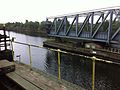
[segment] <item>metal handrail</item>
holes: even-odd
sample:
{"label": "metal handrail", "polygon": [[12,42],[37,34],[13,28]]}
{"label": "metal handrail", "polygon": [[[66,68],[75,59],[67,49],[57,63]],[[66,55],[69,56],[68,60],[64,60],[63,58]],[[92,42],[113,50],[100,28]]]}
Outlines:
{"label": "metal handrail", "polygon": [[32,62],[31,49],[31,45],[33,47],[42,48],[57,52],[58,54],[58,80],[61,80],[61,68],[60,70],[61,63],[60,65],[61,61],[61,55],[60,57],[61,53],[73,55],[75,55],[87,58],[89,58],[88,61],[89,59],[92,60],[92,90],[96,89],[95,88],[95,70],[96,66],[95,68],[96,61],[105,62],[105,63],[114,64],[120,65],[120,63],[115,62],[107,60],[100,59],[95,57],[95,56],[92,57],[79,54],[68,52],[58,49],[47,48],[40,45],[41,46],[37,45],[31,44],[21,42],[11,41],[14,43],[25,45],[27,45],[29,47],[29,51],[30,65],[30,70],[32,67]]}

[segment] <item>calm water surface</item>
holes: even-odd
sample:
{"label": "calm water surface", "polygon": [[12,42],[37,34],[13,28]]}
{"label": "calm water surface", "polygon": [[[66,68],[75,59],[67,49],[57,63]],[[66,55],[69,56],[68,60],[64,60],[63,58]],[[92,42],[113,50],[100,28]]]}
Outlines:
{"label": "calm water surface", "polygon": [[[66,80],[70,82],[78,85],[88,90],[91,90],[91,80],[92,74],[91,76],[92,70],[92,64],[91,60],[89,60],[85,58],[82,57],[65,54],[61,54],[61,77]],[[120,66],[111,64],[108,64],[97,62],[96,65],[95,89],[96,90],[120,90]],[[57,54],[56,52],[41,48],[31,47],[32,59],[32,66],[39,69],[43,71],[54,75],[57,76],[57,71],[58,73],[57,66]],[[47,40],[45,39],[47,38],[29,36],[28,35],[20,34],[12,32],[9,32],[10,36],[16,38],[15,41],[16,41],[33,44],[38,45],[43,45],[43,41]],[[29,57],[28,50],[28,46],[22,45],[21,45],[14,43],[15,59],[15,60],[19,60],[19,58],[15,56],[20,55],[21,55],[21,57],[20,61],[26,64],[29,64]]]}

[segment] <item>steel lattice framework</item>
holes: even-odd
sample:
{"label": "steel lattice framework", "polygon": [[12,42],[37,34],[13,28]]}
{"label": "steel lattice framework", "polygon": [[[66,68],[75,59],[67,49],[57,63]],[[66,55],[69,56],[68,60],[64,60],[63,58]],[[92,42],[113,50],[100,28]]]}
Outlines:
{"label": "steel lattice framework", "polygon": [[110,8],[106,8],[93,10],[81,12],[80,13],[76,13],[60,16],[53,17],[49,17],[48,16],[47,21],[52,21],[52,23],[48,30],[50,31],[48,32],[50,36],[59,37],[67,38],[71,38],[75,39],[91,41],[104,42],[109,44],[113,43],[117,43],[120,44],[120,7],[112,7]]}

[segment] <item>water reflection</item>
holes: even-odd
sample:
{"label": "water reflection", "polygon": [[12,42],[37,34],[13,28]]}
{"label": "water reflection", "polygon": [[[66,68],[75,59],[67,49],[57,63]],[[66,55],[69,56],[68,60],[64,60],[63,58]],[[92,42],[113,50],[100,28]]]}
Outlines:
{"label": "water reflection", "polygon": [[[61,77],[66,80],[72,83],[82,86],[82,87],[88,89],[86,90],[91,90],[92,74],[92,60],[89,60],[85,58],[77,56],[74,56],[66,54],[61,54],[61,75],[62,75]],[[100,62],[96,62],[96,67],[95,86],[95,90],[119,90],[120,88],[120,77],[117,76],[120,75],[120,67],[115,65],[102,63]],[[57,59],[57,53],[52,51],[48,51],[47,54],[47,59],[46,64],[47,62],[47,69],[46,67],[47,72],[51,73],[52,74],[57,76],[58,72]]]}

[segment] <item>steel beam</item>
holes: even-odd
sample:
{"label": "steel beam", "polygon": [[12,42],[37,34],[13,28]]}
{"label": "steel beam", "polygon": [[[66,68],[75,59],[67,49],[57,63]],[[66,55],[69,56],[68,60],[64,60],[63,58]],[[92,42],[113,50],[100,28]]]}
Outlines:
{"label": "steel beam", "polygon": [[98,23],[101,18],[102,18],[102,13],[96,22],[94,28],[93,26],[93,30],[94,30]]}
{"label": "steel beam", "polygon": [[[101,17],[102,15],[102,23],[104,19],[104,13],[102,13]],[[102,32],[104,28],[104,27],[102,24]]]}
{"label": "steel beam", "polygon": [[120,31],[120,27],[119,27],[116,32],[112,35],[111,40],[113,40],[117,35]]}
{"label": "steel beam", "polygon": [[78,23],[79,15],[76,15],[76,35],[77,37],[78,29]]}
{"label": "steel beam", "polygon": [[91,15],[92,14],[88,14],[83,23],[81,27],[80,26],[80,31],[78,33],[78,38],[81,33],[82,33],[83,29],[85,26]]}
{"label": "steel beam", "polygon": [[103,24],[103,23],[106,19],[110,13],[110,10],[105,17],[96,30],[93,34],[92,38],[94,38],[97,33]]}
{"label": "steel beam", "polygon": [[64,17],[61,22],[57,30],[56,34],[58,34],[60,30],[63,25],[65,17]]}
{"label": "steel beam", "polygon": [[49,36],[56,37],[66,38],[79,40],[92,41],[102,42],[107,43],[106,40],[97,39],[85,38],[80,37],[82,38],[78,37],[67,36],[55,35],[50,35],[49,33]]}
{"label": "steel beam", "polygon": [[110,7],[104,8],[96,9],[85,11],[78,12],[67,14],[55,16],[47,17],[47,19],[58,18],[62,18],[66,16],[69,17],[73,17],[77,15],[78,14],[82,16],[84,16],[88,14],[89,13],[95,12],[95,15],[100,15],[98,14],[102,11],[104,13],[108,11],[116,9],[120,9],[120,6],[116,6],[118,7]]}
{"label": "steel beam", "polygon": [[56,17],[54,22],[55,28],[55,34],[57,31],[57,21]]}
{"label": "steel beam", "polygon": [[66,33],[67,29],[67,17],[65,15],[64,19],[65,17],[64,22],[64,35]]}
{"label": "steel beam", "polygon": [[50,27],[49,30],[51,30],[55,22],[56,18],[54,18],[53,22]]}
{"label": "steel beam", "polygon": [[[113,33],[112,28],[112,24],[116,22],[116,18],[120,23],[120,8],[118,9],[109,9],[96,11],[84,12],[79,13],[70,15],[71,16],[67,15],[60,17],[55,17],[55,18],[50,28],[51,32],[54,32],[56,33],[55,34],[55,35],[54,34],[54,33],[50,33],[52,35],[56,36],[54,37],[60,37],[64,36],[64,38],[71,38],[83,40],[88,40],[101,42],[105,42],[109,44],[111,44],[113,42],[120,42],[115,40],[119,40],[117,39],[113,39],[119,34],[120,30],[120,26],[119,24],[119,28],[115,31]],[[72,17],[72,22],[68,28],[67,27],[67,19]],[[105,27],[106,30],[104,30],[104,25],[107,20],[109,20],[109,25],[106,29]],[[71,30],[73,25],[75,25],[75,31],[72,32]],[[59,24],[58,26],[57,21],[60,18],[62,18],[62,20]],[[85,17],[84,21],[81,20],[81,17]],[[98,19],[96,20],[95,20],[97,15],[99,15]],[[81,24],[79,29],[79,23],[79,22],[83,24],[82,25]],[[87,26],[87,30],[88,31],[84,32],[86,29]],[[61,31],[62,29],[62,33],[59,33],[59,31]],[[53,28],[54,26],[54,31],[52,30]],[[114,19],[114,15],[116,16]],[[82,36],[86,36],[83,38]],[[84,34],[85,32],[85,35],[83,35]],[[82,35],[81,37],[81,33]],[[89,33],[89,37],[88,35]],[[100,38],[97,38],[98,37]]]}
{"label": "steel beam", "polygon": [[71,25],[69,27],[66,33],[66,37],[67,36],[69,32],[75,21],[77,16],[75,16],[73,20]]}
{"label": "steel beam", "polygon": [[109,45],[110,41],[110,40],[112,28],[112,23],[113,15],[113,11],[110,11],[110,15],[109,24],[108,30],[108,34],[107,41]]}
{"label": "steel beam", "polygon": [[94,16],[94,11],[91,15],[91,23],[90,27],[91,25],[90,30],[90,37],[92,37],[93,30],[93,26]]}

